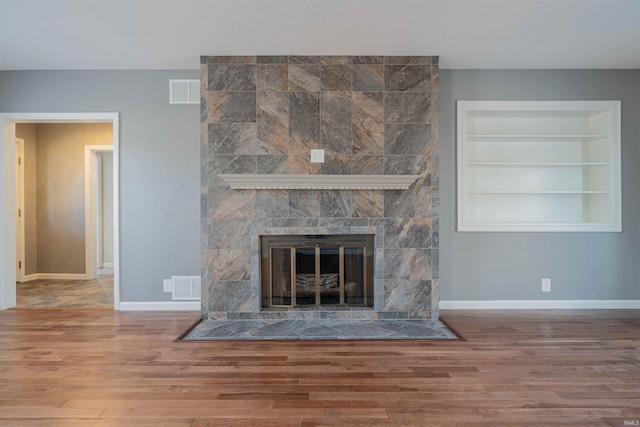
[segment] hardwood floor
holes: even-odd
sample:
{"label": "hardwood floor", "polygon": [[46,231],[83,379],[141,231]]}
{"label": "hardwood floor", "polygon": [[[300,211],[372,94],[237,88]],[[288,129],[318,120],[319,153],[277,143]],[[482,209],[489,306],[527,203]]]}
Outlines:
{"label": "hardwood floor", "polygon": [[442,317],[466,339],[453,342],[395,341],[180,342],[175,339],[197,319],[197,313],[117,312],[106,310],[42,310],[0,311],[0,426],[189,426],[193,427],[236,426],[286,427],[295,426],[615,426],[640,420],[640,311],[443,311]]}

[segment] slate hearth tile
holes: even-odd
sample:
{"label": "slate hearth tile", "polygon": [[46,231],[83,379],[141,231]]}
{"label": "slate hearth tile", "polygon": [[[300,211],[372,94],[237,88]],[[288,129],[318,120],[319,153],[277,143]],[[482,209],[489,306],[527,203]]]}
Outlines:
{"label": "slate hearth tile", "polygon": [[351,141],[352,141],[351,102],[351,92],[326,92],[321,94],[320,117],[320,137],[321,147],[325,150],[325,154],[351,154],[352,150]]}
{"label": "slate hearth tile", "polygon": [[310,326],[312,321],[298,320],[288,320],[284,321],[279,321],[247,332],[253,336],[267,336],[274,337],[279,336],[284,337],[290,335],[294,335],[298,330],[307,326]]}
{"label": "slate hearth tile", "polygon": [[325,155],[325,163],[320,164],[321,170],[321,174],[340,175],[351,175],[351,155],[329,155]]}
{"label": "slate hearth tile", "polygon": [[415,184],[407,190],[391,190],[385,191],[384,200],[384,218],[431,218],[431,199],[430,201],[431,192],[430,188],[423,186],[418,186]]}
{"label": "slate hearth tile", "polygon": [[209,151],[210,155],[219,154],[263,154],[258,148],[256,142],[257,138],[256,123],[210,123],[208,127],[209,145]]}
{"label": "slate hearth tile", "polygon": [[385,280],[398,279],[417,281],[422,280],[431,280],[431,249],[419,249],[409,248],[395,249],[385,248],[385,264],[384,268]]}
{"label": "slate hearth tile", "polygon": [[309,338],[334,337],[340,337],[348,335],[343,331],[330,327],[318,324],[314,324],[304,328],[297,331],[296,334],[302,337]]}
{"label": "slate hearth tile", "polygon": [[257,68],[256,81],[257,91],[288,91],[288,66],[285,64],[278,64],[276,65],[258,65]]}
{"label": "slate hearth tile", "polygon": [[209,56],[203,58],[207,58],[207,62],[212,64],[216,63],[233,64],[252,64],[256,63],[256,56]]}
{"label": "slate hearth tile", "polygon": [[353,149],[353,154],[382,154],[384,150],[384,125],[383,92],[352,92],[352,127]]}
{"label": "slate hearth tile", "polygon": [[288,65],[288,90],[292,92],[302,91],[313,92],[319,92],[321,87],[320,74],[320,65]]}
{"label": "slate hearth tile", "polygon": [[[438,279],[432,279],[431,284],[431,311],[432,319],[439,319],[439,306],[440,302],[439,281]],[[447,335],[451,337],[455,337],[456,335],[447,330]]]}
{"label": "slate hearth tile", "polygon": [[250,310],[251,296],[251,282],[247,280],[237,281],[218,280],[210,289],[209,300],[209,309],[213,311],[246,312]]}
{"label": "slate hearth tile", "polygon": [[320,192],[321,196],[320,207],[322,217],[351,217],[351,191],[345,190],[321,190]]}
{"label": "slate hearth tile", "polygon": [[383,62],[384,57],[382,56],[352,56],[352,62],[355,64],[382,64]]}
{"label": "slate hearth tile", "polygon": [[288,62],[288,57],[286,56],[258,56],[257,59],[257,63],[260,64],[287,64]]}
{"label": "slate hearth tile", "polygon": [[256,65],[218,64],[209,64],[208,69],[208,89],[211,91],[256,91]]}
{"label": "slate hearth tile", "polygon": [[210,286],[210,297],[215,288],[220,281],[246,281],[247,295],[250,295],[250,271],[251,249],[209,249],[212,257],[208,267],[209,282],[215,284]]}
{"label": "slate hearth tile", "polygon": [[353,71],[351,65],[321,65],[321,91],[352,91],[352,79]]}
{"label": "slate hearth tile", "polygon": [[263,150],[269,154],[287,154],[289,150],[289,95],[285,92],[258,92],[257,97],[257,133],[258,143]]}
{"label": "slate hearth tile", "polygon": [[304,92],[294,92],[289,94],[289,153],[309,156],[310,149],[319,147],[320,141],[320,101],[318,93]]}
{"label": "slate hearth tile", "polygon": [[230,92],[210,91],[208,94],[208,120],[211,122],[256,122],[256,94],[253,92]]}
{"label": "slate hearth tile", "polygon": [[384,63],[387,65],[432,65],[432,56],[384,56]]}
{"label": "slate hearth tile", "polygon": [[208,218],[224,219],[241,218],[254,218],[256,213],[255,204],[256,190],[233,190],[227,187],[211,187],[208,193]]}
{"label": "slate hearth tile", "polygon": [[320,56],[297,56],[293,55],[288,57],[288,63],[291,64],[320,64]]}
{"label": "slate hearth tile", "polygon": [[330,65],[351,64],[352,62],[352,57],[350,56],[321,56],[320,59],[320,63],[323,65]]}
{"label": "slate hearth tile", "polygon": [[320,191],[293,190],[289,190],[289,213],[291,217],[320,217]]}
{"label": "slate hearth tile", "polygon": [[381,155],[353,155],[352,158],[352,174],[357,175],[382,175],[384,172],[384,157]]}
{"label": "slate hearth tile", "polygon": [[285,217],[289,217],[289,197],[288,190],[262,190],[257,192],[256,197],[256,213],[257,217],[270,218]]}
{"label": "slate hearth tile", "polygon": [[256,156],[257,162],[257,174],[286,174],[288,171],[288,155],[264,155],[262,156]]}
{"label": "slate hearth tile", "polygon": [[415,155],[406,156],[392,155],[386,155],[384,158],[384,175],[420,175],[426,172],[427,168],[427,159],[425,156]]}
{"label": "slate hearth tile", "polygon": [[403,219],[385,219],[385,235],[384,248],[431,248],[431,219],[423,218],[405,218]]}
{"label": "slate hearth tile", "polygon": [[431,310],[431,302],[430,298],[431,292],[431,281],[427,280],[385,280],[384,285],[385,292],[384,299],[384,304],[385,310],[394,311],[416,312],[420,311]]}
{"label": "slate hearth tile", "polygon": [[367,218],[376,217],[382,217],[383,215],[384,198],[382,190],[353,190],[351,195],[352,199],[352,215],[355,217]]}
{"label": "slate hearth tile", "polygon": [[216,249],[249,249],[251,246],[251,231],[253,224],[252,220],[242,219],[218,220],[210,220],[208,227],[209,239],[209,248]]}
{"label": "slate hearth tile", "polygon": [[426,92],[386,92],[384,99],[384,116],[385,123],[428,123],[430,119],[430,94]]}
{"label": "slate hearth tile", "polygon": [[209,183],[212,186],[219,185],[223,185],[223,181],[219,176],[219,174],[251,174],[256,173],[256,156],[252,155],[212,155],[209,159],[208,175],[210,176]]}
{"label": "slate hearth tile", "polygon": [[384,124],[384,144],[385,154],[406,155],[425,155],[429,149],[430,137],[430,125],[426,124]]}
{"label": "slate hearth tile", "polygon": [[369,64],[365,65],[353,65],[353,81],[352,85],[353,91],[382,91],[384,88],[384,68],[382,65],[374,64]]}
{"label": "slate hearth tile", "polygon": [[431,65],[385,65],[384,70],[384,85],[386,91],[431,91]]}
{"label": "slate hearth tile", "polygon": [[288,172],[291,174],[320,174],[320,163],[310,163],[310,154],[305,154],[303,155],[292,155],[288,157]]}

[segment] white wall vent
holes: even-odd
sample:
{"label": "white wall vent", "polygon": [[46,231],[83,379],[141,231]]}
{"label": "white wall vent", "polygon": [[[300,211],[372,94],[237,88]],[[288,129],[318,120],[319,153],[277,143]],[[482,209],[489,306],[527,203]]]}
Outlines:
{"label": "white wall vent", "polygon": [[170,104],[200,104],[200,80],[194,79],[169,79],[170,87]]}
{"label": "white wall vent", "polygon": [[201,278],[197,276],[174,276],[170,279],[165,279],[163,288],[164,292],[172,292],[172,300],[201,300]]}

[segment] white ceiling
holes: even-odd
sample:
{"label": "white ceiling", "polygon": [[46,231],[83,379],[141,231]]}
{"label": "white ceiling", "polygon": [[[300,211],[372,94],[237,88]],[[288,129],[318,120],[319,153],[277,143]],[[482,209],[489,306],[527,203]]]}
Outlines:
{"label": "white ceiling", "polygon": [[0,0],[0,70],[82,69],[197,69],[200,55],[284,54],[337,55],[359,54],[416,55],[440,55],[442,68],[640,68],[640,0]]}

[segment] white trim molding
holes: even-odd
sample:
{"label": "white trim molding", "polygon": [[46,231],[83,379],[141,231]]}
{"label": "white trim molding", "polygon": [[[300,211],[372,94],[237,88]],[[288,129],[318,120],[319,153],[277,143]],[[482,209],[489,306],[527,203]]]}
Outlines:
{"label": "white trim molding", "polygon": [[164,301],[162,302],[120,302],[120,311],[201,311],[201,301]]}
{"label": "white trim molding", "polygon": [[418,179],[420,175],[324,175],[292,174],[220,174],[219,176],[233,189],[328,189],[351,190],[401,190],[408,189],[410,185]]}
{"label": "white trim molding", "polygon": [[86,274],[76,274],[54,273],[35,273],[27,276],[29,281],[34,280],[90,280],[90,277]]}
{"label": "white trim molding", "polygon": [[502,309],[512,310],[525,309],[640,309],[640,300],[446,300],[440,300],[440,309],[465,310],[479,310]]}

